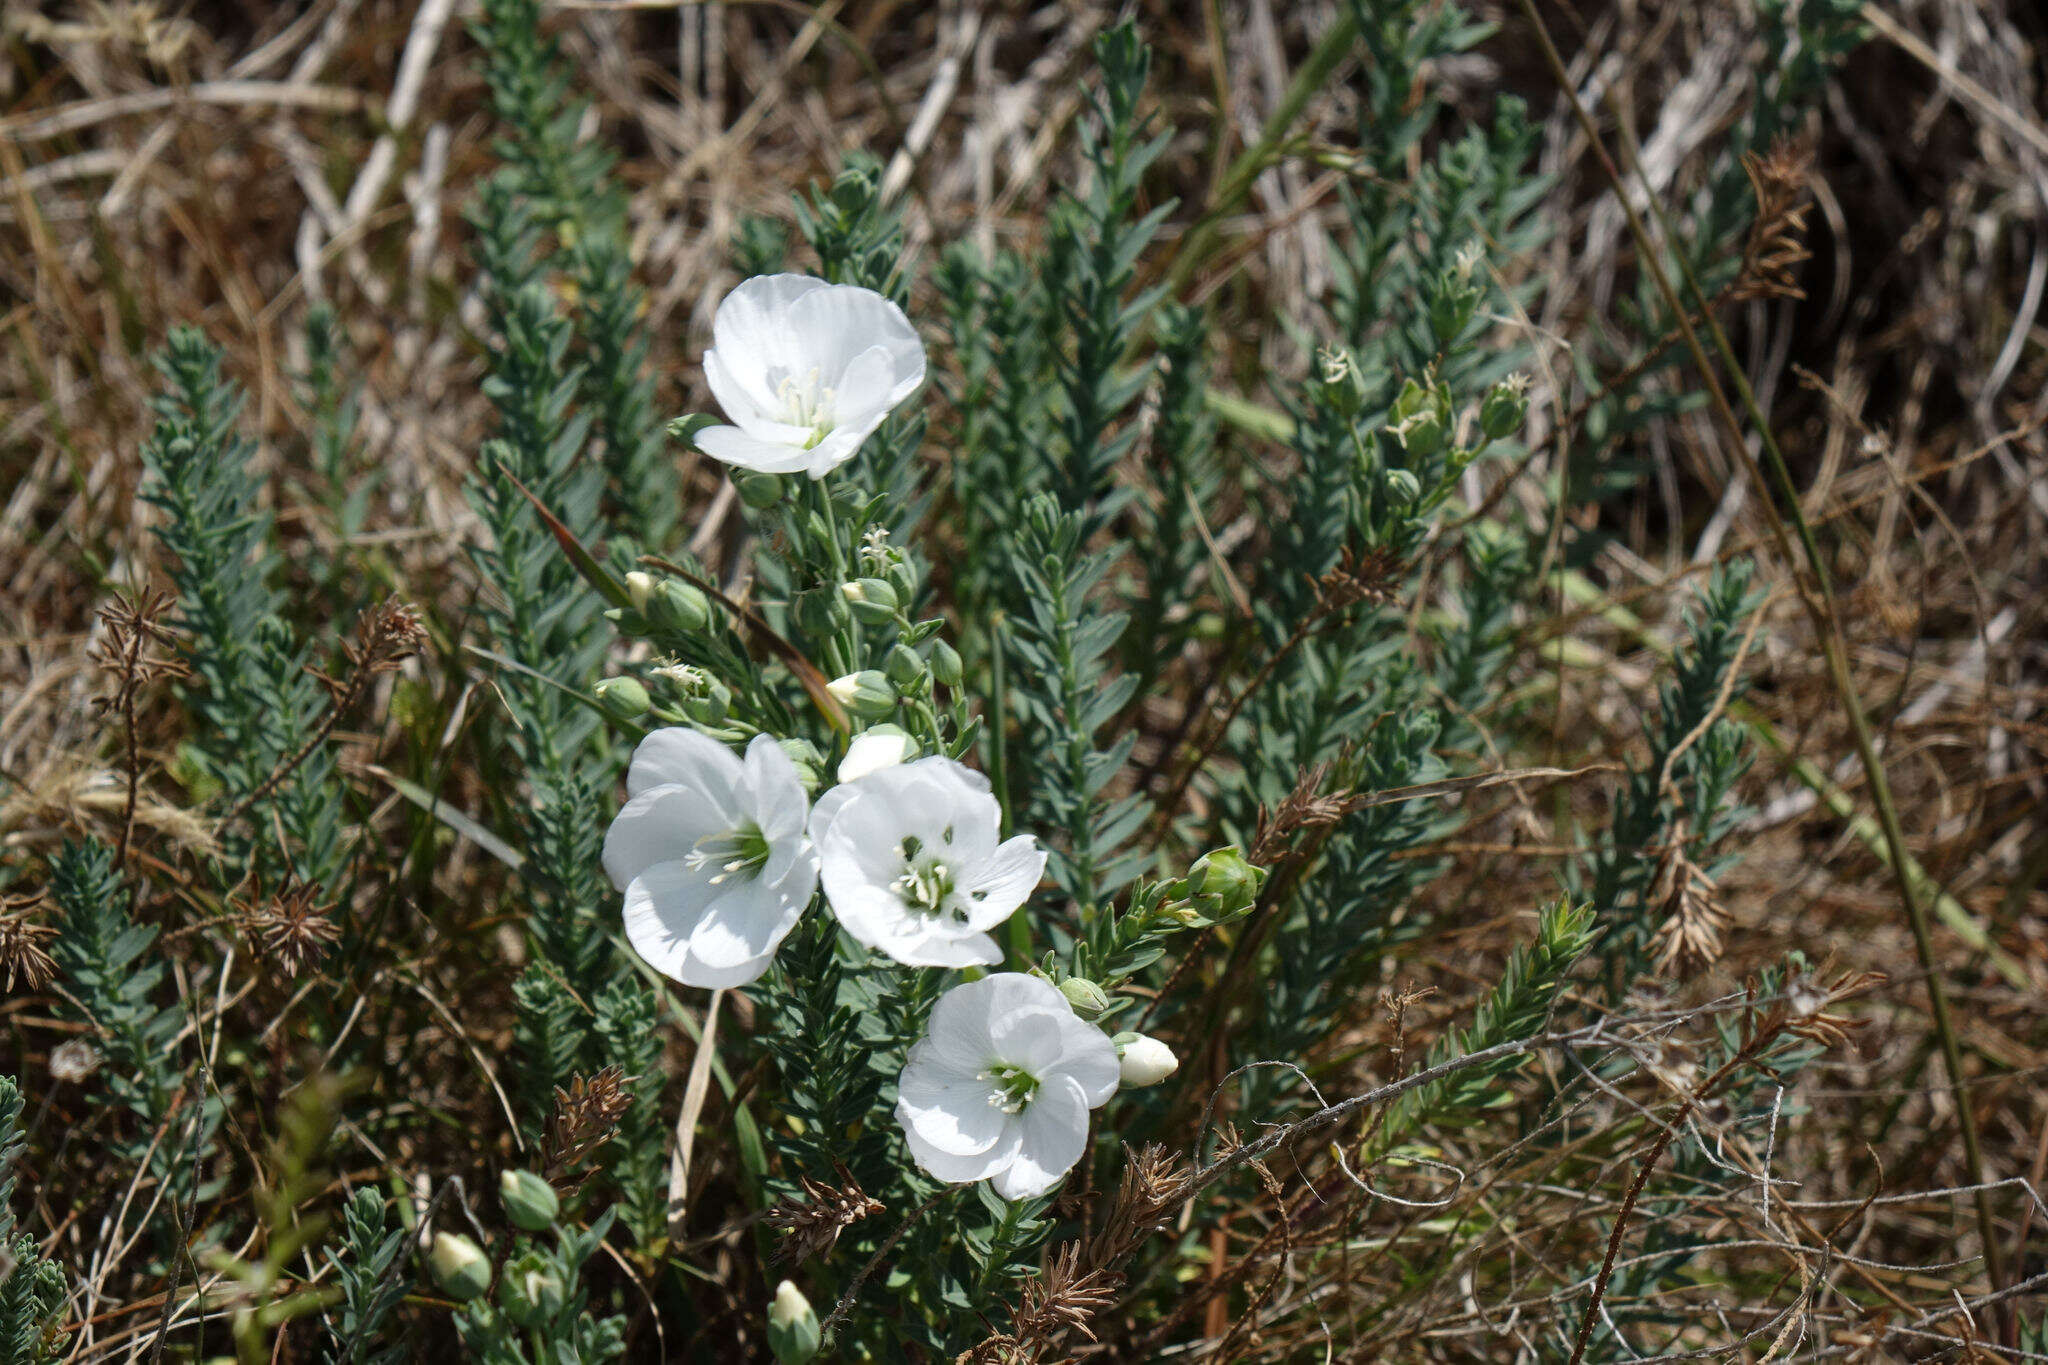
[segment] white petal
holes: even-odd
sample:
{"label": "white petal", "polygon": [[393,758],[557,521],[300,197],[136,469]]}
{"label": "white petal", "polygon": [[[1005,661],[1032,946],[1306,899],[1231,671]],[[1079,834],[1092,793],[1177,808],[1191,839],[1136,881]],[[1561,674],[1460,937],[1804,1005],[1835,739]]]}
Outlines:
{"label": "white petal", "polygon": [[1004,1139],[988,1152],[969,1156],[956,1156],[945,1153],[924,1140],[912,1126],[904,1124],[906,1144],[917,1164],[934,1178],[951,1183],[967,1183],[986,1178],[1010,1164],[1021,1142],[1021,1124],[1007,1125]]}
{"label": "white petal", "polygon": [[979,933],[963,935],[928,932],[918,937],[892,938],[877,945],[896,961],[911,966],[954,968],[997,965],[1003,960],[1004,952],[990,935]]}
{"label": "white petal", "polygon": [[808,816],[808,805],[799,771],[779,743],[764,733],[751,739],[745,757],[743,775],[739,783],[739,802],[771,842],[802,840]]}
{"label": "white petal", "polygon": [[1059,1076],[1043,1079],[1039,1089],[1021,1115],[1022,1140],[1016,1158],[1001,1172],[991,1178],[992,1188],[1002,1197],[1013,1200],[1033,1198],[1044,1193],[1068,1173],[1083,1155],[1087,1147],[1088,1109],[1079,1084],[1069,1077]]}
{"label": "white petal", "polygon": [[1030,835],[1020,835],[1005,841],[986,859],[967,868],[962,887],[970,906],[970,923],[977,929],[987,929],[1004,921],[1027,900],[1043,875],[1048,856]]}
{"label": "white petal", "polygon": [[806,337],[793,326],[793,311],[798,300],[815,292],[834,288],[826,281],[798,274],[785,273],[750,278],[736,287],[719,304],[713,323],[714,347],[731,377],[746,387],[764,413],[776,409],[775,389],[780,376],[808,369],[817,362],[806,358],[811,348]]}
{"label": "white petal", "polygon": [[799,920],[810,899],[810,889],[801,875],[777,883],[759,876],[734,885],[721,884],[722,894],[711,901],[690,936],[690,955],[712,968],[728,969],[756,959],[771,957]]}
{"label": "white petal", "polygon": [[607,830],[601,861],[615,886],[622,890],[648,867],[685,856],[702,838],[729,830],[733,823],[730,813],[697,789],[678,784],[654,787],[629,800]]}
{"label": "white petal", "polygon": [[688,727],[669,727],[653,731],[636,747],[627,777],[629,795],[637,796],[655,786],[679,784],[722,799],[737,784],[742,772],[741,762],[724,744]]}
{"label": "white petal", "polygon": [[699,431],[693,439],[702,452],[728,465],[765,473],[792,473],[808,468],[811,453],[796,445],[762,440],[735,426],[712,426]]}
{"label": "white petal", "polygon": [[988,1153],[1003,1139],[1009,1117],[999,1105],[1000,1096],[988,1079],[924,1063],[915,1048],[899,1080],[898,1120],[933,1148],[949,1155],[978,1155]]}
{"label": "white petal", "polygon": [[834,392],[835,427],[865,427],[870,430],[884,418],[896,403],[891,395],[894,378],[891,356],[883,346],[869,346],[852,358],[838,378]]}
{"label": "white petal", "polygon": [[624,923],[628,940],[643,959],[663,975],[688,983],[685,975],[690,939],[709,900],[711,869],[693,869],[678,860],[653,864],[633,878],[625,888]]}
{"label": "white petal", "polygon": [[822,845],[833,821],[847,803],[857,795],[858,788],[842,776],[841,784],[830,789],[813,804],[808,827],[809,836],[814,845]]}
{"label": "white petal", "polygon": [[[844,375],[855,358],[871,348],[883,348],[899,381],[909,376],[922,383],[925,363],[924,349],[910,321],[899,307],[876,291],[852,285],[838,285],[807,293],[790,304],[787,325],[802,341],[805,364],[816,367],[826,384],[832,384]],[[912,383],[904,396],[917,385]]]}
{"label": "white petal", "polygon": [[684,984],[702,989],[728,989],[752,983],[765,975],[774,960],[772,953],[725,968],[711,967],[693,954],[686,961],[683,975],[678,978]]}
{"label": "white petal", "polygon": [[916,743],[905,733],[892,729],[876,729],[867,731],[853,738],[844,757],[838,766],[837,775],[840,783],[850,783],[882,769],[901,764],[916,753]]}
{"label": "white petal", "polygon": [[715,347],[705,353],[702,362],[705,378],[717,403],[732,424],[751,430],[761,424],[774,422],[774,410],[760,384],[761,376],[750,373],[745,380],[734,374]]}
{"label": "white petal", "polygon": [[825,477],[852,458],[866,438],[881,423],[881,416],[877,416],[863,424],[837,425],[813,447],[807,451],[803,471],[814,481]]}
{"label": "white petal", "polygon": [[1056,1029],[1060,1044],[1060,1056],[1043,1074],[1067,1076],[1077,1083],[1090,1109],[1101,1106],[1118,1090],[1122,1077],[1121,1064],[1114,1044],[1102,1029],[1071,1014],[1057,1018]]}

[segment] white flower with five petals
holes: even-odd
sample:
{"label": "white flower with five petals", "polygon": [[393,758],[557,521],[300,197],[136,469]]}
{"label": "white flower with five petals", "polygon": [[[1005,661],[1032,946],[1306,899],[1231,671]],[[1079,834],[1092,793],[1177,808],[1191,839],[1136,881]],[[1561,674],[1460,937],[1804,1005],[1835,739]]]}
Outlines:
{"label": "white flower with five petals", "polygon": [[806,833],[807,799],[796,768],[781,747],[768,736],[755,736],[741,761],[727,747],[696,731],[678,727],[654,731],[636,749],[628,774],[629,800],[607,831],[602,860],[614,884],[625,893],[624,916],[627,936],[637,952],[661,973],[690,986],[722,989],[758,980],[802,914],[817,887],[818,861]]}
{"label": "white flower with five petals", "polygon": [[858,941],[907,965],[952,967],[999,964],[1003,953],[988,932],[1021,907],[1042,876],[1047,856],[1027,834],[1000,841],[1000,809],[984,778],[951,758],[934,756],[882,768],[825,793],[811,815],[810,834],[819,854],[823,887],[839,923]]}
{"label": "white flower with five petals", "polygon": [[1050,1189],[1076,1164],[1086,1150],[1090,1110],[1103,1105],[1118,1088],[1119,1068],[1115,1046],[1099,1028],[1080,1020],[1059,990],[1040,978],[1014,973],[1000,973],[950,989],[933,1007],[926,1036],[912,1047],[900,1077],[896,1115],[917,1165],[937,1179],[960,1184],[988,1178],[996,1194],[1011,1200],[1034,1198]]}
{"label": "white flower with five petals", "polygon": [[707,381],[731,425],[705,427],[695,438],[700,450],[728,464],[775,475],[802,472],[817,480],[850,458],[893,408],[923,384],[927,368],[924,347],[902,309],[876,291],[795,274],[778,274],[748,278],[724,298],[714,315],[714,344],[702,360]]}

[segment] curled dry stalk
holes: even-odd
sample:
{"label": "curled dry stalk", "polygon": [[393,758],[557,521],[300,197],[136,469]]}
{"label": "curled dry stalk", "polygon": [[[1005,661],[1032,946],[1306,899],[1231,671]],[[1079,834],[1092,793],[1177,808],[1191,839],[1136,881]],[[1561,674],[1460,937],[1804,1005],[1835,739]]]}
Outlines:
{"label": "curled dry stalk", "polygon": [[1724,1063],[1689,1092],[1661,1127],[1639,1167],[1617,1210],[1600,1268],[1578,1327],[1568,1365],[1578,1365],[1583,1359],[1635,1205],[1657,1165],[1697,1108],[1742,1069],[1762,1059],[1779,1040],[1792,1035],[1830,1047],[1845,1040],[1849,1030],[1868,1022],[1828,1013],[1828,1007],[1863,994],[1885,980],[1879,973],[1847,974],[1826,987],[1808,978],[1795,981],[1784,997],[1759,1012],[1744,1012],[1740,1045]]}
{"label": "curled dry stalk", "polygon": [[148,587],[127,598],[117,597],[97,612],[105,632],[90,653],[95,663],[112,675],[113,689],[92,699],[99,712],[117,711],[121,718],[124,748],[125,789],[121,827],[116,848],[115,865],[126,869],[139,799],[141,760],[136,708],[139,695],[148,687],[163,680],[189,678],[190,670],[168,650],[176,647],[177,633],[163,621],[177,601],[174,594]]}
{"label": "curled dry stalk", "polygon": [[[1820,641],[1830,681],[1845,714],[1883,836],[1887,857],[1910,927],[1958,1121],[1991,1290],[1997,1292],[2007,1284],[2003,1256],[1986,1188],[1982,1151],[1941,970],[1935,958],[1928,914],[1908,868],[1913,863],[1891,788],[1852,674],[1831,577],[1772,426],[1747,380],[1745,371],[1683,252],[1672,253],[1721,363],[1717,368],[1701,340],[1636,207],[1627,182],[1575,86],[1533,0],[1518,0],[1519,10],[1537,38],[1546,64],[1616,197],[1641,262],[1680,329],[1731,450],[1758,487],[1774,487],[1779,498],[1759,501],[1770,531],[1788,565],[1803,563],[1808,574],[1798,581],[1800,600]],[[1667,241],[1678,240],[1660,199],[1637,163],[1625,118],[1613,111],[1621,148]],[[1764,452],[1769,477],[1752,452],[1720,376],[1725,370]]]}
{"label": "curled dry stalk", "polygon": [[416,610],[407,603],[388,601],[367,610],[359,620],[354,640],[342,646],[348,668],[342,679],[315,672],[330,693],[330,703],[324,715],[300,746],[276,765],[269,774],[221,817],[221,827],[231,824],[274,791],[326,740],[343,718],[353,712],[377,677],[394,672],[423,646],[428,636]]}

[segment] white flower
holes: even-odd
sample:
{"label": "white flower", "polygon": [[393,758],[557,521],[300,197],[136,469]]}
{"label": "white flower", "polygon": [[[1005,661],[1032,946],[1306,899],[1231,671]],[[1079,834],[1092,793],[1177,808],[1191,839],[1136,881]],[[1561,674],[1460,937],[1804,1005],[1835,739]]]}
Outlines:
{"label": "white flower", "polygon": [[985,779],[950,758],[934,756],[880,769],[821,796],[811,818],[811,837],[819,852],[824,890],[841,925],[858,941],[910,966],[958,966],[999,964],[1003,954],[988,932],[1021,906],[1041,878],[1047,857],[1031,836],[1021,835],[999,843],[1000,809]]}
{"label": "white flower", "polygon": [[850,783],[881,769],[901,764],[917,754],[917,743],[905,732],[895,726],[877,726],[854,738],[837,769],[839,783]]}
{"label": "white flower", "polygon": [[1116,1044],[1120,1063],[1120,1077],[1123,1087],[1142,1088],[1156,1084],[1175,1072],[1178,1067],[1178,1058],[1164,1042],[1143,1034],[1133,1034]]}
{"label": "white flower", "polygon": [[758,979],[807,906],[817,885],[818,863],[806,834],[807,801],[797,770],[781,747],[765,734],[752,739],[743,762],[725,746],[693,730],[669,727],[650,734],[635,751],[628,776],[628,801],[607,832],[603,854],[606,871],[625,895],[624,916],[628,939],[650,966],[687,985],[717,989]]}
{"label": "white flower", "polygon": [[1086,1149],[1089,1111],[1104,1104],[1118,1087],[1117,1049],[1100,1029],[1079,1019],[1058,990],[1043,979],[1016,973],[1000,973],[950,989],[933,1008],[926,1035],[911,1050],[900,1078],[896,1115],[917,1165],[936,1178],[957,1184],[988,1178],[995,1192],[1008,1200],[1031,1198],[1044,1193],[1074,1166]]}
{"label": "white flower", "polygon": [[922,384],[927,369],[923,346],[902,310],[878,292],[795,274],[776,274],[745,280],[721,302],[714,318],[714,344],[702,360],[707,382],[732,425],[707,427],[694,438],[702,451],[730,465],[775,474],[802,472],[819,479],[848,459],[891,411]]}

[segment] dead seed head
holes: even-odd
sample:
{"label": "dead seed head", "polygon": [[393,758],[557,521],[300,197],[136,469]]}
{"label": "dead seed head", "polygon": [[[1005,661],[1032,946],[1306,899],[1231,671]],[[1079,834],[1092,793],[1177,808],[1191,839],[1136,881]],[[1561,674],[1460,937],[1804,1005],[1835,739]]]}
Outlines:
{"label": "dead seed head", "polygon": [[318,888],[303,884],[291,885],[274,898],[263,898],[259,886],[256,902],[242,913],[242,928],[288,976],[295,977],[320,960],[326,949],[338,940],[341,932],[328,916],[328,908],[318,904]]}
{"label": "dead seed head", "polygon": [[776,1254],[782,1264],[799,1265],[817,1256],[829,1254],[842,1232],[856,1222],[883,1211],[885,1206],[867,1195],[844,1164],[836,1168],[836,1184],[827,1184],[804,1176],[801,1180],[802,1195],[785,1196],[765,1214],[766,1221],[784,1234]]}
{"label": "dead seed head", "polygon": [[575,1190],[589,1176],[588,1170],[569,1179],[571,1170],[582,1165],[597,1148],[610,1139],[633,1101],[629,1079],[618,1066],[608,1066],[591,1077],[573,1076],[567,1088],[557,1087],[543,1151],[546,1180],[560,1191]]}
{"label": "dead seed head", "polygon": [[31,918],[39,903],[35,898],[18,896],[0,899],[0,973],[4,973],[8,991],[14,990],[18,978],[30,992],[39,990],[53,979],[57,965],[42,945],[56,936],[56,930]]}

